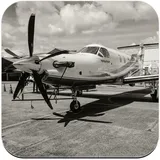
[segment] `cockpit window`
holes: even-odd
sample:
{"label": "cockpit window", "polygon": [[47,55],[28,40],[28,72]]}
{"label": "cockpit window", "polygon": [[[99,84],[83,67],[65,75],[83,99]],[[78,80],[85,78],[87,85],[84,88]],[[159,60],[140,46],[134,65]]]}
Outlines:
{"label": "cockpit window", "polygon": [[124,56],[123,55],[123,60],[125,64],[126,62],[126,60]]}
{"label": "cockpit window", "polygon": [[108,50],[104,48],[100,48],[100,51],[104,56],[105,57],[109,58],[110,56]]}
{"label": "cockpit window", "polygon": [[119,55],[118,55],[120,59],[120,62],[122,62],[122,57]]}
{"label": "cockpit window", "polygon": [[99,48],[100,47],[85,47],[78,52],[83,53],[88,53],[97,54],[97,52]]}

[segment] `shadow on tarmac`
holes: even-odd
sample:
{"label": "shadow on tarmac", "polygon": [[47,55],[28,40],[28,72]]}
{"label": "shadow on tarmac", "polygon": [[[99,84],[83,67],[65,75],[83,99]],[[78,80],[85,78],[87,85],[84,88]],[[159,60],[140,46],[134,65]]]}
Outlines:
{"label": "shadow on tarmac", "polygon": [[[144,96],[150,93],[150,89],[140,89],[142,90],[131,91],[113,95],[95,94],[85,94],[85,93],[80,97],[93,98],[99,99],[87,104],[86,104],[82,106],[82,110],[79,114],[75,114],[69,111],[68,111],[64,113],[58,113],[54,112],[53,115],[60,117],[58,118],[48,118],[34,119],[37,120],[59,120],[58,123],[64,123],[64,127],[65,127],[72,121],[76,120],[80,121],[97,123],[110,124],[114,122],[103,121],[99,120],[87,119],[84,117],[99,117],[105,115],[107,111],[121,107],[122,107],[135,101],[144,102],[152,102],[152,100],[150,97],[146,97]],[[59,95],[62,95],[67,96],[71,94],[67,93],[62,93]]]}

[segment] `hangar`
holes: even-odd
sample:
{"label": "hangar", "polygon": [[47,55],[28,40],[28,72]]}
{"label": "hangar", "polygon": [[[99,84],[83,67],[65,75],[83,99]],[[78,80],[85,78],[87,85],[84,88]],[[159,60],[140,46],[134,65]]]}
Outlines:
{"label": "hangar", "polygon": [[[12,64],[12,62],[8,60],[4,57],[2,57],[2,81],[15,81],[19,80],[19,75],[20,77],[21,73],[20,71],[14,71],[14,72],[10,70],[11,71],[6,72],[6,68]],[[14,67],[10,68],[13,69],[13,68]]]}

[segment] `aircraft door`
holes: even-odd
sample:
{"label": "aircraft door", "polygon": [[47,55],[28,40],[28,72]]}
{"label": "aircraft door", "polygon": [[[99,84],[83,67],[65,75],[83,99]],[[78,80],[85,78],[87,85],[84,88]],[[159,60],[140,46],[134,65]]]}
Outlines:
{"label": "aircraft door", "polygon": [[103,64],[104,67],[105,72],[106,71],[110,71],[111,67],[110,60],[110,55],[107,49],[103,48],[100,48],[98,55],[101,57],[102,57],[102,61],[104,65]]}

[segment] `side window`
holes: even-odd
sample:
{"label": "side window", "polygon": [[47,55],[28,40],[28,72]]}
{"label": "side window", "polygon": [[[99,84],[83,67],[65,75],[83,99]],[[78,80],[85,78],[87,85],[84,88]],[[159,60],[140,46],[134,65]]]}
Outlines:
{"label": "side window", "polygon": [[126,63],[126,60],[124,56],[123,57],[124,63]]}
{"label": "side window", "polygon": [[110,56],[108,50],[104,48],[100,48],[100,51],[104,56],[105,57],[109,58]]}
{"label": "side window", "polygon": [[118,54],[120,61],[121,63],[122,61],[122,57],[119,55]]}

